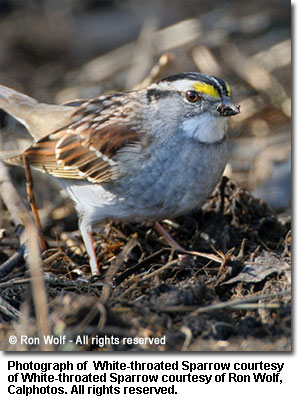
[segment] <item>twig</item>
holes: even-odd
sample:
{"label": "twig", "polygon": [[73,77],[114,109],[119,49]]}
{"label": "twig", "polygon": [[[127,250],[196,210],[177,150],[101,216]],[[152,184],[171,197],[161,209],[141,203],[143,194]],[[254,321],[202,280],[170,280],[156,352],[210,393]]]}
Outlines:
{"label": "twig", "polygon": [[186,351],[192,340],[193,336],[191,331],[187,326],[183,326],[180,330],[185,335],[185,339],[181,349],[181,351]]}
{"label": "twig", "polygon": [[22,315],[19,311],[12,306],[5,300],[0,296],[0,312],[1,312],[10,318],[14,320],[18,320]]}
{"label": "twig", "polygon": [[42,251],[45,251],[47,249],[47,245],[44,237],[42,229],[39,215],[34,195],[33,190],[33,181],[29,162],[28,158],[24,153],[23,158],[23,160],[25,169],[26,183],[26,187],[28,199],[37,228],[40,245]]}
{"label": "twig", "polygon": [[0,266],[0,278],[4,277],[5,276],[15,268],[13,267],[15,267],[21,263],[23,259],[25,248],[25,246],[21,246],[16,250],[18,251],[14,254]]}
{"label": "twig", "polygon": [[171,236],[163,227],[159,222],[155,222],[154,225],[154,227],[158,233],[162,236],[169,245],[176,250],[183,251],[185,251],[186,250],[171,237]]}
{"label": "twig", "polygon": [[106,304],[105,303],[109,297],[110,292],[113,279],[118,270],[125,260],[128,255],[131,251],[137,244],[138,243],[136,239],[131,238],[127,244],[124,247],[122,251],[116,258],[114,262],[110,267],[106,273],[103,287],[100,299],[100,303]]}
{"label": "twig", "polygon": [[242,309],[240,310],[247,309],[277,309],[281,306],[280,305],[279,303],[258,303],[260,304],[244,303],[246,304],[242,304],[230,306],[231,309]]}
{"label": "twig", "polygon": [[[223,260],[219,257],[213,254],[204,253],[195,251],[190,251],[186,250],[178,244],[162,226],[159,222],[155,222],[154,225],[155,229],[162,235],[171,246],[173,248],[185,254],[197,256],[206,258],[219,263],[222,264]],[[160,268],[152,273],[143,277],[144,278],[139,278],[139,276],[135,276],[130,279],[126,281],[126,285],[132,285],[136,280],[143,281],[152,277],[160,273],[165,269],[170,267],[170,266],[179,262],[179,259],[176,259],[165,265]],[[159,253],[165,249],[162,249],[157,252],[146,259],[142,261],[130,269],[130,271],[126,271],[120,276],[116,278],[116,285],[118,285],[128,276],[132,273],[135,272],[153,257],[158,255]]]}
{"label": "twig", "polygon": [[[26,229],[28,233],[28,263],[32,280],[31,279],[32,288],[32,292],[36,313],[37,322],[39,333],[40,338],[43,338],[45,336],[49,336],[51,331],[50,328],[48,313],[48,308],[46,292],[45,285],[42,274],[42,260],[38,243],[38,233],[34,224],[30,223],[25,225]],[[41,350],[46,351],[52,351],[54,347],[50,344],[47,344],[41,339]]]}
{"label": "twig", "polygon": [[59,250],[57,251],[53,254],[47,258],[43,260],[45,261],[43,261],[45,265],[50,264],[52,263],[62,255],[65,253],[61,250]]}
{"label": "twig", "polygon": [[155,258],[162,253],[170,249],[165,249],[163,248],[152,254],[139,262],[122,273],[117,277],[115,279],[115,286],[117,286],[121,284],[126,278],[135,272],[142,268],[153,259]]}
{"label": "twig", "polygon": [[11,279],[8,281],[0,283],[0,289],[3,288],[10,287],[10,286],[26,284],[30,284],[31,280],[30,278],[26,278],[22,279],[14,278],[15,279]]}
{"label": "twig", "polygon": [[179,259],[174,259],[176,260],[173,260],[164,265],[153,272],[146,275],[142,277],[138,276],[135,276],[127,281],[125,285],[129,285],[134,282],[137,281],[141,282],[149,279],[157,275],[166,269],[180,261]]}
{"label": "twig", "polygon": [[154,222],[154,227],[157,231],[157,232],[161,234],[166,241],[174,250],[179,251],[185,254],[197,256],[201,257],[206,258],[219,263],[222,264],[224,260],[222,258],[210,253],[205,253],[194,251],[190,251],[185,249],[172,238],[171,236],[163,227],[159,222]]}
{"label": "twig", "polygon": [[[126,296],[134,290],[137,289],[138,283],[138,281],[136,277],[134,278],[136,279],[135,282],[133,278],[132,277],[129,281],[130,286],[121,293],[118,297],[118,301],[122,301]],[[126,281],[126,285],[127,287],[127,283]]]}
{"label": "twig", "polygon": [[234,307],[238,305],[243,304],[269,299],[276,297],[289,295],[291,294],[291,290],[286,290],[279,292],[275,293],[271,293],[257,296],[248,296],[244,298],[236,300],[226,301],[228,302],[222,302],[208,306],[198,308],[189,315],[194,316],[195,316],[199,314],[213,311],[225,308],[229,308]]}
{"label": "twig", "polygon": [[[42,261],[38,241],[38,235],[37,230],[31,216],[14,187],[10,179],[7,169],[4,164],[0,161],[0,191],[2,198],[6,205],[14,221],[17,225],[22,224],[25,226],[25,233],[21,238],[21,244],[26,243],[28,250],[28,257],[27,259],[31,276],[32,292],[36,313],[37,324],[40,337],[50,335],[50,329],[46,293],[43,277],[41,272],[42,266]],[[52,350],[53,346],[46,344],[41,340],[41,350]]]}
{"label": "twig", "polygon": [[143,88],[148,86],[155,81],[162,72],[165,67],[171,62],[172,58],[171,54],[166,53],[166,54],[161,55],[158,61],[150,71],[148,75],[145,78],[136,88]]}
{"label": "twig", "polygon": [[268,294],[256,296],[249,296],[241,299],[218,303],[203,307],[198,307],[193,305],[189,306],[170,306],[161,308],[157,311],[164,312],[170,312],[174,313],[185,312],[191,312],[190,316],[195,316],[202,313],[207,313],[226,308],[233,309],[256,309],[263,308],[274,309],[279,307],[279,303],[256,304],[252,304],[252,302],[269,299],[280,296],[285,296],[291,294],[291,290],[287,290],[278,293]]}
{"label": "twig", "polygon": [[197,256],[209,259],[209,260],[214,261],[221,264],[225,261],[222,258],[210,253],[204,253],[196,251],[191,251],[185,250],[182,252],[191,255]]}

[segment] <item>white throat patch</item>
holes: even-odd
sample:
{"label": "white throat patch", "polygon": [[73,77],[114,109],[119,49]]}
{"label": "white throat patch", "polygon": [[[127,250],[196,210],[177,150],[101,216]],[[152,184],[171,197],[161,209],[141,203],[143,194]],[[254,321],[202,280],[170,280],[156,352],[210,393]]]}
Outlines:
{"label": "white throat patch", "polygon": [[207,112],[203,113],[203,114],[188,118],[183,122],[183,129],[186,135],[199,141],[205,143],[212,143],[220,141],[223,139],[227,131],[227,118],[223,117],[214,116]]}

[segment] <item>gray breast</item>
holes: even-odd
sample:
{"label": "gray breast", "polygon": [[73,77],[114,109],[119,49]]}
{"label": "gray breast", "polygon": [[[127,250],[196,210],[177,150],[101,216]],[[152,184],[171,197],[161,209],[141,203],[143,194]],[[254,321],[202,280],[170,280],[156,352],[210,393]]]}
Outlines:
{"label": "gray breast", "polygon": [[170,146],[168,152],[158,152],[149,159],[139,164],[141,168],[137,169],[129,176],[123,178],[118,186],[110,187],[118,199],[119,207],[123,209],[128,218],[137,220],[170,218],[184,213],[202,204],[209,195],[222,175],[227,159],[227,146],[225,141],[217,144],[203,144],[192,140],[182,146]]}

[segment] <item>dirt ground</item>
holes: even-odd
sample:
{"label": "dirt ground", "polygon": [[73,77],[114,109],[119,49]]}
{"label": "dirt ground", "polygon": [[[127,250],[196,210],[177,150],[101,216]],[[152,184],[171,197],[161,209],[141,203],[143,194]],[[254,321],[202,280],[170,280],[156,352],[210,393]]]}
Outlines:
{"label": "dirt ground", "polygon": [[[210,1],[175,1],[170,11],[167,1],[153,2],[150,11],[145,2],[124,1],[121,6],[115,1],[32,1],[24,3],[0,0],[0,83],[24,92],[45,102],[62,102],[82,97],[92,97],[113,90],[125,90],[172,73],[193,70],[220,76],[230,83],[235,101],[241,104],[241,114],[233,118],[230,127],[230,156],[223,179],[202,208],[173,220],[165,220],[160,224],[183,249],[179,250],[170,247],[150,223],[107,223],[94,237],[101,271],[99,276],[91,278],[87,257],[78,231],[76,214],[70,200],[64,198],[49,177],[33,172],[34,190],[47,246],[41,261],[34,234],[26,252],[22,239],[23,232],[5,199],[5,193],[0,191],[0,339],[2,350],[34,351],[38,350],[83,351],[291,351],[291,131],[290,116],[291,110],[291,10],[289,2],[281,0],[264,0],[259,2],[215,1],[213,9]],[[0,111],[0,158],[7,157],[11,151],[28,147],[32,141],[24,129],[9,116]],[[65,335],[74,342],[62,343],[47,347],[31,344],[9,345],[8,338],[11,334],[36,337],[44,334]],[[9,179],[26,204],[26,187],[23,169],[9,167]],[[32,264],[39,265],[43,280],[31,268]],[[78,335],[88,337],[87,342],[75,344]],[[156,338],[159,344],[147,342],[141,338]]]}

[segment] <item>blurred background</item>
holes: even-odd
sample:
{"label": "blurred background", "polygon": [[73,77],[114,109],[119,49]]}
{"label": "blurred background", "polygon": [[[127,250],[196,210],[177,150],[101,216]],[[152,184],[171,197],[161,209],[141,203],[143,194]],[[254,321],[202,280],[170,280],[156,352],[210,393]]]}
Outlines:
{"label": "blurred background", "polygon": [[[290,218],[291,90],[291,8],[289,0],[275,0],[244,1],[236,0],[169,0],[149,1],[127,0],[0,0],[0,82],[23,92],[44,102],[60,103],[77,98],[97,96],[108,91],[121,91],[133,88],[150,75],[154,79],[174,73],[185,71],[199,71],[221,77],[229,82],[232,88],[234,101],[241,104],[241,114],[231,119],[231,145],[230,158],[225,174],[258,197],[262,197],[282,218]],[[31,138],[17,122],[1,112],[0,117],[0,153],[16,148],[25,149],[31,142]],[[38,174],[39,185],[38,201],[41,208],[41,217],[62,218],[53,211],[63,203],[57,191],[49,191],[49,180]],[[23,171],[15,168],[13,172],[24,194]]]}

